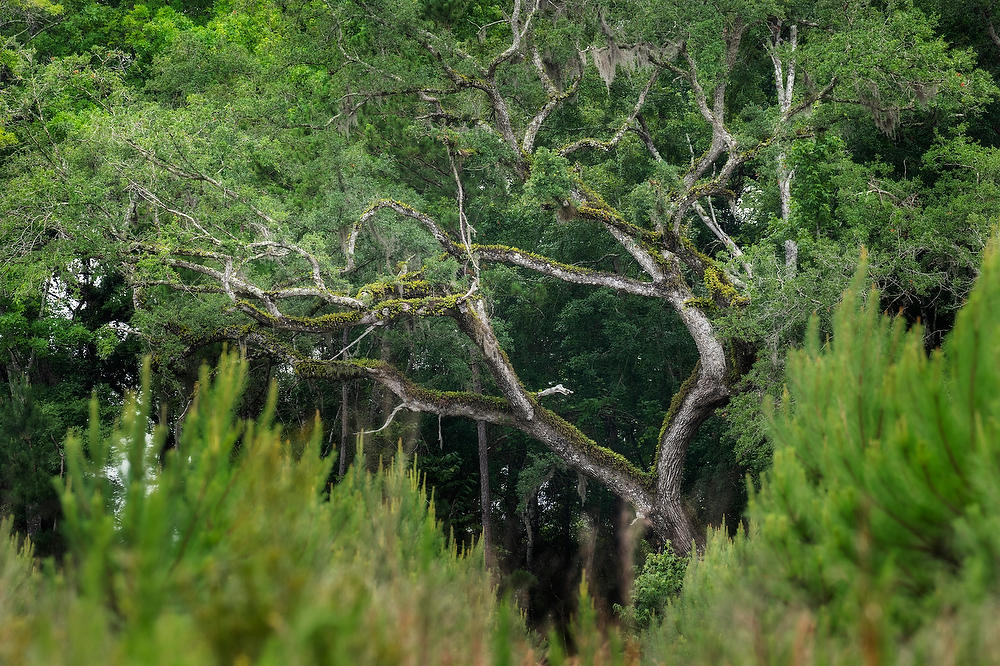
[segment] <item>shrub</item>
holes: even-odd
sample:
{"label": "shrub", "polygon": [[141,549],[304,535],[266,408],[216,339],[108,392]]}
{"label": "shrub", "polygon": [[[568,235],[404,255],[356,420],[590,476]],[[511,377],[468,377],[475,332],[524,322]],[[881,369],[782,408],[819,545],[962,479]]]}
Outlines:
{"label": "shrub", "polygon": [[629,605],[624,607],[616,604],[615,610],[626,626],[636,629],[646,629],[659,616],[670,599],[680,593],[688,560],[674,552],[668,541],[663,551],[656,553],[649,553],[641,570],[633,582]]}

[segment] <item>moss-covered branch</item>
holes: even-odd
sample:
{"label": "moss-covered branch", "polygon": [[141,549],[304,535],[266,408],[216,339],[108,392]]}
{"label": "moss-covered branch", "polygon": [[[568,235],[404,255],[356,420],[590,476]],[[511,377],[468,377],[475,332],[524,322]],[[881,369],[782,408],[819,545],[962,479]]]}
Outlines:
{"label": "moss-covered branch", "polygon": [[571,283],[609,288],[617,291],[651,297],[663,297],[661,286],[650,282],[646,282],[611,273],[602,272],[562,263],[544,256],[516,248],[499,245],[473,245],[472,250],[485,261],[517,266]]}
{"label": "moss-covered branch", "polygon": [[298,332],[315,333],[341,330],[346,327],[360,325],[383,325],[405,317],[434,317],[452,315],[461,295],[419,297],[417,298],[399,298],[382,301],[373,305],[366,309],[330,313],[308,317],[289,315],[264,311],[252,302],[245,300],[236,300],[236,307],[262,325],[278,329]]}

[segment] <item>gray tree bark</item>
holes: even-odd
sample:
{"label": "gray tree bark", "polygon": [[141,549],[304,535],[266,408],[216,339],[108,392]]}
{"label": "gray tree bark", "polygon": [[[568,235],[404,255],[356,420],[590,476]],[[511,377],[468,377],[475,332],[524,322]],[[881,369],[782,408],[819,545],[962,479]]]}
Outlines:
{"label": "gray tree bark", "polygon": [[[487,429],[487,423],[482,420],[476,420],[480,485],[480,498],[483,532],[482,536],[486,563],[490,569],[496,569],[495,544],[493,536],[492,513],[492,499],[490,483]],[[472,364],[474,393],[482,396],[482,384],[478,366]]]}

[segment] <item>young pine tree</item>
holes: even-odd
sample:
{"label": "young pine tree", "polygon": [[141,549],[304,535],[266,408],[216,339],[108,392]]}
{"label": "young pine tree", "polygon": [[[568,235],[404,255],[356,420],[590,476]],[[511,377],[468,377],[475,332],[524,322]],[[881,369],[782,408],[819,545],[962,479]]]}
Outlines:
{"label": "young pine tree", "polygon": [[1000,627],[995,612],[1000,592],[1000,347],[1000,259],[995,242],[985,254],[981,277],[943,349],[926,353],[921,329],[880,313],[878,295],[861,289],[865,272],[860,270],[836,313],[832,340],[821,342],[814,326],[803,349],[789,355],[786,395],[769,425],[775,448],[774,465],[749,507],[749,534],[730,541],[716,533],[703,558],[690,566],[681,598],[667,610],[665,623],[649,638],[649,655],[669,663],[982,663],[995,660],[1000,646]]}

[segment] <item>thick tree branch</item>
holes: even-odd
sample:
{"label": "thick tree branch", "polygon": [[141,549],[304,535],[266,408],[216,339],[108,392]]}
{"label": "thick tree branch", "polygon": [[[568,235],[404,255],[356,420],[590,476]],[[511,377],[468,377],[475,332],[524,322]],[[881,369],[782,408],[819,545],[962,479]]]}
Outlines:
{"label": "thick tree branch", "polygon": [[[337,380],[370,379],[385,387],[400,400],[402,408],[444,416],[469,418],[478,421],[514,427],[547,445],[574,469],[595,478],[631,503],[643,514],[654,515],[652,476],[638,469],[617,453],[598,445],[553,412],[538,405],[534,394],[518,389],[534,403],[531,418],[504,398],[469,392],[439,391],[428,389],[415,383],[390,364],[375,359],[355,359],[336,361],[303,358],[294,350],[265,331],[244,327],[228,327],[188,342],[191,347],[216,341],[233,340],[259,348],[288,362],[299,376]],[[687,551],[684,542],[678,544],[678,550]]]}
{"label": "thick tree branch", "polygon": [[[292,298],[318,298],[332,305],[354,308],[362,308],[363,304],[360,300],[344,295],[309,287],[296,287],[273,290],[261,290],[245,287],[240,281],[232,283],[232,290],[238,296],[245,298],[259,298],[258,293],[263,299],[278,300]],[[177,290],[199,293],[207,293],[226,294],[225,290],[220,286],[200,284],[191,285],[179,282],[164,280],[151,280],[142,282],[141,286],[167,286]],[[173,260],[167,260],[168,265],[178,268],[187,268],[219,280],[217,276],[205,270],[203,265],[189,263],[183,264]]]}
{"label": "thick tree branch", "polygon": [[546,257],[514,248],[486,245],[474,245],[472,250],[485,261],[522,267],[540,274],[556,278],[569,283],[607,288],[620,292],[649,297],[663,297],[662,286],[654,283],[641,281],[615,274],[596,271],[580,267],[560,263]]}
{"label": "thick tree branch", "polygon": [[577,199],[582,202],[576,211],[579,216],[600,223],[631,256],[655,283],[661,283],[669,277],[682,280],[674,253],[664,246],[660,234],[637,226],[627,221],[597,193],[579,181]]}
{"label": "thick tree branch", "polygon": [[448,234],[441,229],[434,220],[427,215],[399,201],[384,199],[373,203],[362,215],[359,221],[359,226],[370,219],[378,212],[383,209],[390,209],[405,217],[409,217],[418,221],[428,230],[448,254],[460,259],[464,256],[463,250],[455,244]]}
{"label": "thick tree branch", "polygon": [[360,325],[375,325],[382,326],[403,318],[436,317],[453,315],[464,295],[452,295],[405,299],[401,298],[382,301],[366,309],[304,317],[289,315],[279,311],[267,311],[259,308],[250,302],[232,297],[236,307],[259,324],[289,331],[312,333],[329,332]]}
{"label": "thick tree branch", "polygon": [[476,299],[463,302],[454,311],[455,319],[459,327],[479,349],[483,356],[484,362],[501,392],[514,408],[516,414],[528,421],[533,420],[536,403],[534,397],[525,389],[498,340],[482,301]]}

